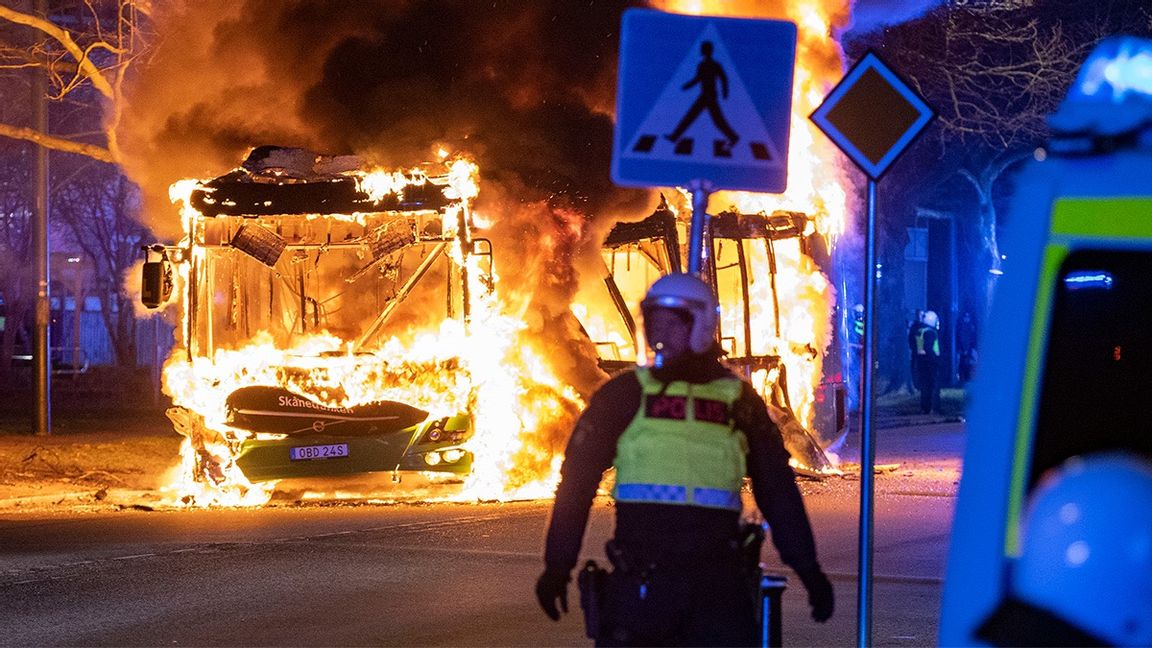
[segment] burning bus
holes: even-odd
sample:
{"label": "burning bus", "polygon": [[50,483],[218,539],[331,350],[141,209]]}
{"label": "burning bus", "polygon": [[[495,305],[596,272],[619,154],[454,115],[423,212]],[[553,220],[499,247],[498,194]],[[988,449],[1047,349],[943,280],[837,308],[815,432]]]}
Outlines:
{"label": "burning bus", "polygon": [[[295,16],[285,16],[265,38],[218,39],[191,53],[175,38],[156,41],[157,55],[126,87],[128,116],[121,127],[129,170],[152,205],[170,183],[217,163],[239,140],[273,134],[389,158],[431,136],[468,143],[486,156],[484,201],[474,208],[476,167],[448,157],[401,173],[370,171],[358,161],[275,147],[256,149],[242,168],[212,180],[179,181],[172,192],[182,214],[183,235],[156,210],[155,230],[174,237],[146,251],[144,298],[175,325],[177,340],[163,371],[164,392],[173,400],[170,415],[185,438],[180,474],[171,487],[198,504],[257,503],[293,475],[371,469],[381,477],[434,470],[446,479],[463,479],[463,496],[490,499],[551,495],[569,426],[601,376],[594,363],[634,362],[641,343],[623,322],[643,292],[637,287],[678,266],[667,251],[681,245],[623,236],[633,223],[623,224],[609,236],[600,273],[614,276],[614,291],[588,267],[612,221],[634,220],[637,195],[622,196],[604,185],[602,138],[611,119],[612,39],[598,39],[596,49],[556,47],[580,31],[556,30],[549,7],[524,14],[516,39],[492,41],[484,22],[441,34],[466,64],[442,56],[430,68],[423,49],[402,47],[415,19],[432,15],[427,11],[374,9],[332,14],[323,39],[298,56],[285,58]],[[727,211],[774,222],[782,212],[806,215],[803,224],[729,238],[717,229],[715,283],[725,306],[721,333],[729,358],[764,389],[787,427],[801,425],[820,447],[836,439],[837,389],[821,382],[829,370],[836,292],[843,301],[847,285],[832,287],[817,268],[799,268],[800,249],[822,237],[830,247],[846,233],[851,177],[839,166],[840,154],[806,118],[843,72],[843,57],[834,36],[851,13],[844,1],[784,3],[655,1],[650,6],[668,11],[793,20],[799,28],[788,152],[788,190],[781,195],[716,193],[712,202]],[[196,4],[152,16],[160,32],[197,25],[231,29],[234,13]],[[417,91],[442,73],[452,100],[405,103],[389,96],[406,81]],[[261,92],[237,93],[228,70],[240,45],[254,61]],[[363,59],[406,62],[381,78]],[[576,12],[610,27],[614,12]],[[585,340],[567,310],[572,303],[585,330]],[[527,42],[542,56],[518,56]],[[598,331],[596,318],[609,320],[613,330]],[[674,190],[668,190],[673,209],[683,209]],[[735,279],[747,275],[748,299]],[[486,13],[497,24],[512,14]],[[644,253],[658,261],[642,267]]]}
{"label": "burning bus", "polygon": [[[721,308],[718,338],[725,354],[724,363],[753,384],[764,398],[798,470],[809,473],[831,473],[836,467],[824,448],[843,436],[846,423],[844,383],[823,380],[821,363],[832,290],[813,259],[817,240],[813,219],[801,212],[783,210],[746,214],[732,209],[709,217],[705,227],[706,248],[703,275],[717,293]],[[644,361],[642,334],[636,309],[649,285],[667,273],[685,271],[685,223],[664,199],[654,212],[642,221],[616,224],[604,240],[599,268],[602,282],[585,283],[572,310],[595,346],[601,368],[610,373]]]}
{"label": "burning bus", "polygon": [[262,147],[253,150],[240,169],[209,181],[177,183],[172,198],[181,204],[186,236],[177,244],[147,246],[142,299],[152,309],[175,300],[182,315],[179,349],[165,365],[165,387],[174,402],[167,415],[185,439],[185,474],[211,491],[235,493],[239,499],[267,497],[269,487],[257,485],[279,479],[383,471],[414,471],[462,474],[470,472],[474,454],[463,446],[475,433],[470,405],[477,398],[467,364],[439,347],[426,353],[398,343],[394,331],[433,326],[449,337],[464,329],[493,289],[491,244],[474,235],[470,201],[475,194],[475,165],[458,159],[401,172],[365,172],[359,158],[321,156],[298,149]]}
{"label": "burning bus", "polygon": [[[174,184],[171,198],[181,206],[185,235],[178,244],[146,246],[141,297],[147,307],[174,306],[180,315],[179,344],[164,368],[164,387],[174,403],[166,414],[185,438],[177,490],[186,504],[261,504],[282,480],[376,473],[416,473],[487,484],[471,491],[481,497],[532,497],[550,494],[560,449],[537,430],[567,427],[583,403],[575,389],[557,378],[519,335],[528,324],[501,309],[493,249],[470,205],[478,190],[475,165],[460,158],[398,172],[366,171],[360,158],[323,156],[298,149],[262,147],[253,150],[240,168],[211,180]],[[833,290],[810,256],[814,222],[802,213],[778,210],[765,214],[723,213],[710,219],[708,275],[723,304],[719,336],[730,364],[761,390],[798,469],[824,474],[835,469],[819,437],[835,439],[843,429],[843,385],[819,384]],[[606,374],[644,360],[633,307],[652,280],[683,268],[682,223],[666,203],[639,223],[618,223],[605,238],[598,262],[603,281],[584,281],[571,309]]]}

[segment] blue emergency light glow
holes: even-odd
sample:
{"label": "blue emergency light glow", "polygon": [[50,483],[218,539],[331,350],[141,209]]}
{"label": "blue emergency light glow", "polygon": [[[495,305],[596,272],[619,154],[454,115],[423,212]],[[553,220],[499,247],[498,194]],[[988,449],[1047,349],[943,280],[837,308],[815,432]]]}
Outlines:
{"label": "blue emergency light glow", "polygon": [[1067,274],[1064,278],[1064,284],[1068,290],[1095,289],[1111,289],[1113,282],[1113,274],[1103,271],[1075,271]]}
{"label": "blue emergency light glow", "polygon": [[1055,143],[1058,149],[1087,152],[1097,147],[1090,139],[1101,136],[1112,138],[1145,132],[1152,121],[1152,40],[1128,36],[1118,36],[1102,40],[1083,65],[1073,85],[1056,113],[1050,116],[1049,122],[1056,134],[1069,139],[1088,138],[1077,146],[1069,141]]}
{"label": "blue emergency light glow", "polygon": [[1097,50],[1089,58],[1078,77],[1077,82],[1073,88],[1073,95],[1098,98],[1115,102],[1123,101],[1129,93],[1152,97],[1152,41],[1134,38],[1120,38],[1110,42],[1115,45],[1104,51]]}

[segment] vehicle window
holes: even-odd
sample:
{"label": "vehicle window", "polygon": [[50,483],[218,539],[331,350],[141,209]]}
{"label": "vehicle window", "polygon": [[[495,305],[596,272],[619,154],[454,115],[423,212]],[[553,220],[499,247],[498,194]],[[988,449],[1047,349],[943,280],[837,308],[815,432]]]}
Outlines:
{"label": "vehicle window", "polygon": [[1146,408],[1152,400],[1150,373],[1152,357],[1152,252],[1095,251],[1071,252],[1058,273],[1038,411],[1029,488],[1048,470],[1070,456],[1119,447],[1152,456],[1152,434]]}

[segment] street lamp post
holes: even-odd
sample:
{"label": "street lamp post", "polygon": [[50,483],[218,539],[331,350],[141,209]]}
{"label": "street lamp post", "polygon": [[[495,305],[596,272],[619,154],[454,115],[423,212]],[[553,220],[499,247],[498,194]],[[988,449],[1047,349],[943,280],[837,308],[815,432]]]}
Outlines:
{"label": "street lamp post", "polygon": [[[48,150],[42,145],[37,145],[35,177],[34,233],[33,242],[37,280],[33,353],[34,359],[36,413],[35,432],[36,436],[48,436],[51,431],[50,380],[50,345],[49,260],[48,215],[49,206],[48,191]],[[48,133],[49,128],[47,108],[45,71],[34,69],[31,100],[34,107],[35,127],[41,133]],[[35,0],[35,13],[42,17],[47,16],[47,0]]]}

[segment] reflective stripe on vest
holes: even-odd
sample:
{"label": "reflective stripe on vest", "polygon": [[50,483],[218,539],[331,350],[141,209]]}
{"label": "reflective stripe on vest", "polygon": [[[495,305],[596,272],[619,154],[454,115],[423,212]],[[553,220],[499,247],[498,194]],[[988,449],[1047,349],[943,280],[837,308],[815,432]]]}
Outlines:
{"label": "reflective stripe on vest", "polygon": [[617,482],[612,494],[617,501],[674,504],[733,510],[741,510],[740,490],[746,470],[747,442],[742,432],[734,429],[731,412],[742,391],[742,382],[734,377],[719,379],[705,384],[692,384],[685,382],[661,383],[652,377],[647,368],[637,368],[636,375],[643,392],[643,401],[633,420],[618,441],[615,465]]}
{"label": "reflective stripe on vest", "polygon": [[[930,329],[926,327],[922,327],[916,334],[916,351],[918,355],[927,355],[925,343],[925,334]],[[936,338],[933,342],[933,355],[940,356],[939,345],[939,338],[937,334]]]}
{"label": "reflective stripe on vest", "polygon": [[618,484],[615,491],[615,499],[620,502],[637,502],[691,504],[707,507],[740,510],[742,506],[739,491],[709,488],[693,488],[690,497],[687,487],[658,484],[630,484]]}

